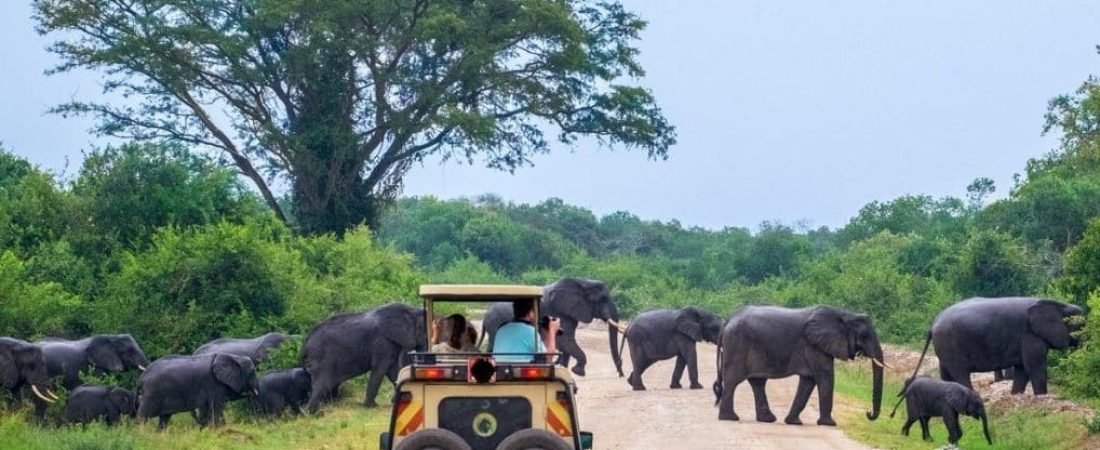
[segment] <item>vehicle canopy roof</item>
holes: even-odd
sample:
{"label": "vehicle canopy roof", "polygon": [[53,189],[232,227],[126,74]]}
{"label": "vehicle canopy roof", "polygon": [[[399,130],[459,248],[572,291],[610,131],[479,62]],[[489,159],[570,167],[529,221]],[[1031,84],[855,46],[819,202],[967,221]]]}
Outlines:
{"label": "vehicle canopy roof", "polygon": [[438,285],[421,285],[419,291],[419,295],[426,300],[465,301],[509,301],[523,299],[541,298],[544,293],[541,286],[518,285],[436,284]]}

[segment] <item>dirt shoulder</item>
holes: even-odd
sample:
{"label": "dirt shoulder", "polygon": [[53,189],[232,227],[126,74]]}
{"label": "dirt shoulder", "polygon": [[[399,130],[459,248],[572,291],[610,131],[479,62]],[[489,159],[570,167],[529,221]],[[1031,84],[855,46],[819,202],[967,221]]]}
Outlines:
{"label": "dirt shoulder", "polygon": [[[599,450],[672,449],[717,450],[742,449],[795,450],[821,449],[844,450],[862,450],[872,448],[850,440],[838,428],[813,425],[817,419],[817,396],[813,395],[802,417],[804,426],[758,423],[753,420],[753,398],[746,382],[736,391],[736,407],[744,420],[740,422],[718,421],[711,386],[716,377],[715,358],[716,347],[709,344],[698,344],[700,381],[706,388],[701,390],[689,390],[686,370],[682,382],[685,388],[674,390],[669,387],[674,360],[662,361],[650,367],[642,378],[649,390],[636,392],[615,372],[608,347],[606,328],[601,322],[578,330],[578,339],[588,356],[587,376],[578,378],[581,428],[595,434],[595,448]],[[783,417],[789,409],[797,383],[797,377],[770,381],[767,387],[769,401],[776,416]],[[841,417],[844,410],[862,409],[838,396],[834,413],[834,417]],[[624,373],[630,373],[629,350],[624,348]]]}

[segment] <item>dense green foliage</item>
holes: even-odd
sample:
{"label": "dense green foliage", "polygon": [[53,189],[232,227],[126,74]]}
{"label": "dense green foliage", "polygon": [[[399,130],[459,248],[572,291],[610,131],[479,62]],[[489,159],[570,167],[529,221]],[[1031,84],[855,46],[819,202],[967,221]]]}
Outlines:
{"label": "dense green foliage", "polygon": [[31,339],[49,336],[76,338],[95,332],[124,332],[134,334],[150,357],[192,350],[207,341],[224,336],[251,336],[274,330],[299,334],[334,312],[356,310],[396,299],[410,300],[425,275],[413,267],[411,257],[376,245],[366,228],[349,229],[340,239],[332,235],[298,236],[282,223],[223,165],[171,144],[142,144],[109,148],[91,153],[73,180],[64,184],[6,152],[0,152],[0,196],[13,199],[0,204],[0,335]]}
{"label": "dense green foliage", "polygon": [[[101,119],[97,132],[138,139],[161,138],[203,147],[224,154],[254,184],[278,218],[286,217],[270,186],[279,176],[291,182],[290,220],[307,233],[341,232],[365,222],[374,226],[379,208],[400,192],[403,177],[412,165],[432,155],[482,161],[489,167],[512,170],[551,150],[549,132],[565,145],[589,135],[602,144],[641,149],[651,158],[664,158],[676,135],[648,90],[633,84],[643,74],[634,45],[646,23],[614,1],[562,0],[421,1],[415,0],[304,1],[258,0],[241,3],[224,0],[142,1],[123,3],[107,0],[34,0],[33,7],[38,29],[59,39],[50,49],[61,58],[58,73],[84,67],[106,75],[105,90],[133,100],[114,104],[74,102],[55,108],[61,114],[91,114]],[[470,239],[490,238],[500,231],[483,224]]]}

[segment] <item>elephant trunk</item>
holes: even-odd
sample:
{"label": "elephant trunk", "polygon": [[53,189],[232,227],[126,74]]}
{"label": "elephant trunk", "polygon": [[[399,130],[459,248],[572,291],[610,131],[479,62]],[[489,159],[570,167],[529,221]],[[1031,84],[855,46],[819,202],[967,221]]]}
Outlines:
{"label": "elephant trunk", "polygon": [[993,443],[989,431],[988,425],[987,414],[983,411],[980,417],[982,422],[983,432],[988,444],[992,447]]}
{"label": "elephant trunk", "polygon": [[[873,421],[879,417],[881,409],[883,384],[884,368],[882,365],[872,363],[873,386],[872,389],[872,410],[867,413],[867,418]],[[874,348],[874,354],[870,355],[872,358],[884,363],[883,352],[880,345],[876,342]]]}
{"label": "elephant trunk", "polygon": [[620,330],[617,324],[619,320],[619,315],[614,303],[610,303],[610,310],[608,316],[608,334],[611,354],[619,377],[623,377],[621,354],[618,341]]}

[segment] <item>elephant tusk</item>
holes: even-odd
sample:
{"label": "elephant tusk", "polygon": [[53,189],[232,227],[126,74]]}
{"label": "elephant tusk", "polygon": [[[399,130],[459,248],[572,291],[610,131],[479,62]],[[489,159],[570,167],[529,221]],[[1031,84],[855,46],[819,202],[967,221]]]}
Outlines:
{"label": "elephant tusk", "polygon": [[607,323],[619,330],[621,333],[625,334],[626,327],[620,323],[614,320],[609,319],[608,318]]}
{"label": "elephant tusk", "polygon": [[34,394],[44,401],[48,403],[53,403],[57,400],[53,400],[45,396],[41,393],[36,385],[31,385],[31,388]]}
{"label": "elephant tusk", "polygon": [[891,370],[895,369],[891,366],[875,358],[870,358],[873,364],[880,367]]}
{"label": "elephant tusk", "polygon": [[145,372],[147,370],[145,366],[138,364],[137,367],[138,367],[140,371]]}
{"label": "elephant tusk", "polygon": [[59,400],[61,398],[55,394],[48,388],[45,389],[45,394],[51,398],[55,400]]}

